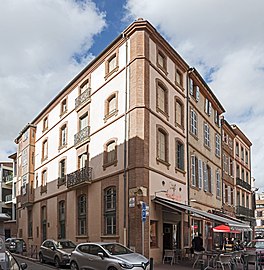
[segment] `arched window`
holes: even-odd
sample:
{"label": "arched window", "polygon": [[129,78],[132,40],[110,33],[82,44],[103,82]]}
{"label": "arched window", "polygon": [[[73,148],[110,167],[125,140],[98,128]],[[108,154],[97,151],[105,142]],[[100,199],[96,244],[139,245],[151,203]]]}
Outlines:
{"label": "arched window", "polygon": [[117,163],[117,146],[116,139],[110,139],[104,146],[104,156],[103,165],[104,169],[109,166],[118,164]]}
{"label": "arched window", "polygon": [[159,81],[158,81],[157,85],[156,102],[157,110],[165,114],[166,115],[168,115],[168,91],[164,84]]}
{"label": "arched window", "polygon": [[176,140],[176,168],[180,170],[184,171],[184,145],[180,140]]}
{"label": "arched window", "polygon": [[180,101],[182,100],[176,99],[175,102],[175,122],[176,126],[178,126],[182,128],[184,128],[184,107],[182,102]]}
{"label": "arched window", "polygon": [[168,136],[166,132],[162,128],[158,128],[157,133],[157,158],[161,161],[168,162]]}
{"label": "arched window", "polygon": [[104,215],[105,219],[104,222],[105,230],[105,234],[110,235],[115,235],[116,233],[116,189],[115,187],[110,187],[104,190]]}

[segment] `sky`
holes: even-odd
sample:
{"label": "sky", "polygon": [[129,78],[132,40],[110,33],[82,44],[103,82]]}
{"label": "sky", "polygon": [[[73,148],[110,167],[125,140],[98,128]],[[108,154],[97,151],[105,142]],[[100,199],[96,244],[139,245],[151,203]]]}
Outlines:
{"label": "sky", "polygon": [[9,155],[16,151],[14,140],[25,125],[33,120],[38,114],[84,67],[116,38],[128,25],[138,18],[143,18],[147,20],[156,28],[184,59],[190,66],[194,66],[201,74],[226,110],[225,119],[231,124],[236,124],[252,142],[252,175],[256,180],[255,186],[264,192],[264,177],[262,171],[262,162],[264,158],[264,141],[261,136],[264,132],[264,108],[263,103],[264,93],[264,1],[258,0],[151,0],[55,0],[1,0],[0,5],[0,31],[1,35],[0,54],[0,161],[7,161]]}

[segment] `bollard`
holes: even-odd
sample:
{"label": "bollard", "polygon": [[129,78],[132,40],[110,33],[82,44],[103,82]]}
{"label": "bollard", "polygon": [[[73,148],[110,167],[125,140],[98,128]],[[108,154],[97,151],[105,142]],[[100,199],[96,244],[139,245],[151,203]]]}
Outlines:
{"label": "bollard", "polygon": [[150,258],[150,270],[154,270],[154,263],[153,258]]}

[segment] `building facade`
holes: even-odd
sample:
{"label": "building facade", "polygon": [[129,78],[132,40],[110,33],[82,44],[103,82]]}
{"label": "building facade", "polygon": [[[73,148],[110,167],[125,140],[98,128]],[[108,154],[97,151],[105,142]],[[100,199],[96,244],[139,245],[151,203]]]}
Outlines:
{"label": "building facade", "polygon": [[[222,209],[221,146],[221,133],[220,116],[225,110],[197,71],[191,68],[151,25],[146,21],[139,19],[133,23],[63,89],[21,132],[15,140],[18,146],[17,159],[17,206],[18,236],[25,239],[29,247],[35,245],[39,246],[44,239],[51,238],[58,239],[65,238],[70,239],[77,243],[87,241],[118,241],[161,262],[164,249],[190,247],[192,234],[199,231],[208,239],[206,246],[212,247],[212,227],[215,221],[223,220],[211,212]],[[142,216],[142,207],[145,203],[149,208],[149,217]],[[186,213],[195,212],[200,218],[192,216]]]}

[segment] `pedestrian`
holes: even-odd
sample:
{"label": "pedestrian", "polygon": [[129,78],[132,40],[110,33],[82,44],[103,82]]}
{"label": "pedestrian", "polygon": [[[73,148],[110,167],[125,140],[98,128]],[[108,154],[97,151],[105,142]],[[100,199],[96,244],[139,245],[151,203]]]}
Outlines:
{"label": "pedestrian", "polygon": [[203,251],[205,250],[203,246],[203,242],[202,235],[201,233],[197,233],[199,234],[193,238],[192,243],[192,247],[194,251],[199,251],[197,252]]}

